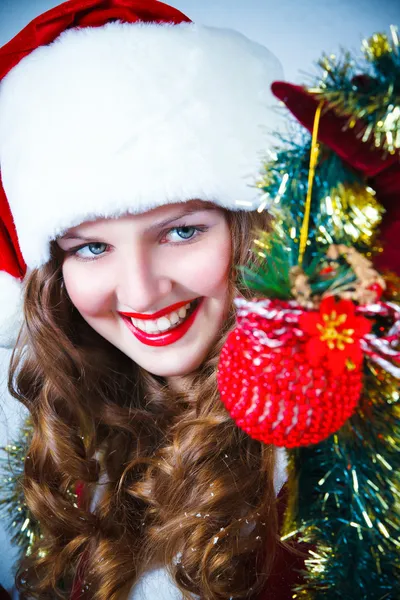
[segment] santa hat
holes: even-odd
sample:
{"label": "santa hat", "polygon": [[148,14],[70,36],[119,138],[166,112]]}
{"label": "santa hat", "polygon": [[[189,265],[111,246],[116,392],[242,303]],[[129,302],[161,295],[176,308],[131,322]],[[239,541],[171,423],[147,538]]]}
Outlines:
{"label": "santa hat", "polygon": [[69,228],[89,219],[139,213],[161,205],[197,198],[210,201],[232,210],[251,210],[257,207],[258,192],[254,184],[263,159],[273,143],[271,134],[278,118],[273,106],[277,103],[270,90],[272,81],[282,76],[280,63],[267,49],[235,31],[195,25],[178,10],[155,0],[70,0],[37,18],[0,50],[0,264],[0,345],[11,345],[18,328],[20,309],[18,282],[27,270],[41,266],[49,259],[49,242]]}
{"label": "santa hat", "polygon": [[[388,154],[384,149],[373,147],[364,141],[361,133],[366,128],[363,123],[357,122],[353,128],[348,128],[348,117],[338,115],[332,107],[326,102],[321,115],[318,131],[318,140],[330,148],[346,163],[364,177],[366,181],[375,191],[378,199],[385,209],[385,213],[380,228],[380,238],[383,245],[383,252],[377,255],[374,261],[376,268],[383,270],[390,270],[400,275],[400,153]],[[271,87],[275,96],[282,101],[298,121],[312,133],[314,118],[320,99],[314,94],[309,92],[303,87],[282,81],[275,81]]]}

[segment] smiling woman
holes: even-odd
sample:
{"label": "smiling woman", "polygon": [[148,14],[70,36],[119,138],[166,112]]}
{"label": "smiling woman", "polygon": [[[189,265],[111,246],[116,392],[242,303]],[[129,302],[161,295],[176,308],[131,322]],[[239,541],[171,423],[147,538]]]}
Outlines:
{"label": "smiling woman", "polygon": [[[139,215],[131,215],[112,220],[106,219],[84,224],[69,230],[56,241],[63,251],[62,270],[66,289],[73,304],[91,327],[142,367],[156,375],[167,377],[188,374],[199,367],[220,330],[229,310],[229,277],[232,266],[231,253],[231,234],[225,210],[197,201],[189,201],[184,204],[165,205]],[[76,246],[76,242],[83,237],[87,243]]]}
{"label": "smiling woman", "polygon": [[[0,287],[8,299],[2,311],[1,341],[14,349],[10,367],[9,390],[30,412],[34,433],[25,459],[24,492],[27,505],[42,527],[42,535],[19,566],[16,581],[18,589],[30,598],[116,600],[259,598],[262,593],[272,600],[290,598],[291,572],[273,578],[277,540],[276,496],[284,479],[284,461],[274,449],[250,438],[233,423],[218,396],[216,374],[220,350],[235,321],[233,297],[249,294],[236,269],[254,259],[251,250],[254,229],[268,229],[269,215],[259,210],[258,192],[254,185],[263,156],[272,146],[267,130],[274,128],[276,118],[269,83],[282,75],[278,60],[265,48],[232,31],[193,25],[181,12],[155,0],[71,0],[36,19],[0,52],[0,158],[2,181],[0,188]],[[17,328],[11,318],[19,303],[11,298],[22,279],[23,316]],[[73,489],[80,489],[78,505],[70,500]]]}

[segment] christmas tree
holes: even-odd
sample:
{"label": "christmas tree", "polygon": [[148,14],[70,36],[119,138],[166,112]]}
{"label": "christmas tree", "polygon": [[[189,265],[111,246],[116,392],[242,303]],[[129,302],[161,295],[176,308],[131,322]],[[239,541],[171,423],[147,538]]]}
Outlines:
{"label": "christmas tree", "polygon": [[311,547],[301,585],[293,589],[293,598],[350,600],[355,597],[371,600],[400,598],[400,415],[399,392],[400,366],[400,284],[396,273],[400,268],[400,55],[397,28],[391,27],[391,37],[379,33],[362,43],[363,56],[358,62],[348,53],[338,58],[324,56],[319,63],[323,73],[310,89],[275,81],[273,93],[288,107],[300,124],[293,141],[279,145],[275,159],[266,163],[259,185],[262,195],[259,210],[267,210],[275,216],[272,230],[256,233],[253,267],[241,270],[247,283],[257,294],[253,302],[237,299],[238,321],[222,352],[218,375],[221,398],[233,418],[249,435],[264,442],[289,448],[289,503],[286,513],[283,540],[295,539]]}

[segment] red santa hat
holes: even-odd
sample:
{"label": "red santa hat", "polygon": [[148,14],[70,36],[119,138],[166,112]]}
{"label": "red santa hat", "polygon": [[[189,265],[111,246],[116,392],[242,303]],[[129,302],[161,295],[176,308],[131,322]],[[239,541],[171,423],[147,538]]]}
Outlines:
{"label": "red santa hat", "polygon": [[233,210],[257,208],[258,192],[254,183],[266,153],[273,143],[271,134],[276,124],[275,100],[270,90],[272,81],[282,76],[280,63],[267,49],[235,31],[195,25],[179,11],[156,0],[70,0],[38,17],[0,50],[0,335],[0,345],[11,345],[19,328],[20,302],[19,282],[27,270],[42,266],[49,258],[49,242],[69,228],[89,219],[139,213],[167,203],[183,202],[196,197]]}

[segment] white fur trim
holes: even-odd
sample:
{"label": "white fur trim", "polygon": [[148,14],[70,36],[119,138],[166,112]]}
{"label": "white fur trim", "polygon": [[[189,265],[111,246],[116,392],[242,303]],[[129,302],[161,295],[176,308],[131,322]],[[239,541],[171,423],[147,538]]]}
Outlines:
{"label": "white fur trim", "polygon": [[143,212],[159,205],[196,198],[208,200],[231,209],[253,209],[259,195],[254,185],[263,159],[272,145],[269,133],[275,129],[279,114],[273,109],[277,104],[270,90],[271,81],[282,78],[281,64],[268,50],[237,32],[185,23],[178,25],[130,24],[116,22],[103,27],[66,30],[53,44],[35,50],[12,69],[0,85],[0,163],[4,188],[12,210],[23,256],[28,266],[34,268],[49,260],[48,242],[71,226],[99,217]]}
{"label": "white fur trim", "polygon": [[[127,600],[153,600],[157,597],[157,600],[183,600],[183,596],[179,589],[174,582],[165,567],[161,567],[157,568],[154,568],[144,573],[136,584],[130,590]],[[200,600],[199,596],[190,593],[191,598]]]}
{"label": "white fur trim", "polygon": [[274,487],[276,495],[277,496],[286,482],[288,477],[288,461],[287,452],[285,448],[279,447],[275,447],[275,458],[276,458],[274,474]]}
{"label": "white fur trim", "polygon": [[20,281],[4,271],[0,271],[0,347],[7,348],[12,348],[15,343],[18,334],[22,323],[22,285]]}

